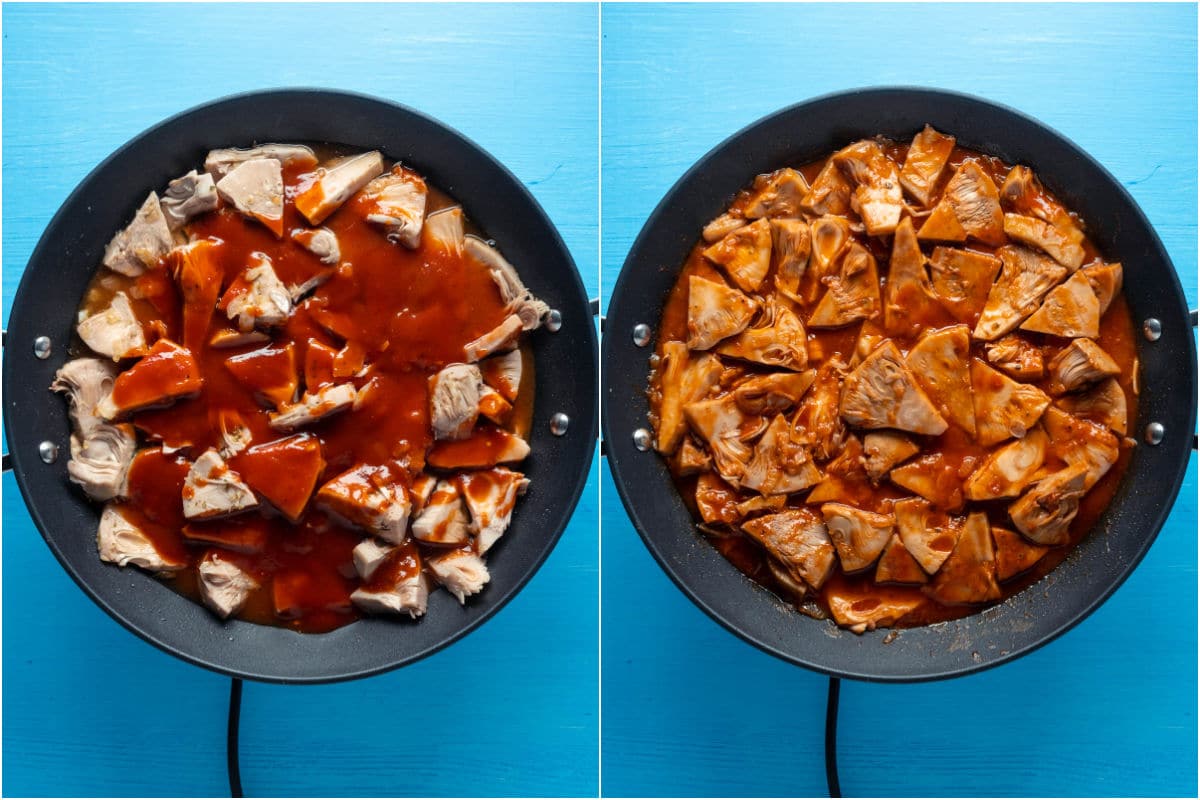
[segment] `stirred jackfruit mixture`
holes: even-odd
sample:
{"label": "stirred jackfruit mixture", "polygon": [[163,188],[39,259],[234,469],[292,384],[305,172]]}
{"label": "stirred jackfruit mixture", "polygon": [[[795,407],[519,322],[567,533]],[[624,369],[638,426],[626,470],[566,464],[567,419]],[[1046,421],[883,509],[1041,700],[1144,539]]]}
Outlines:
{"label": "stirred jackfruit mixture", "polygon": [[1093,526],[1109,503],[1135,443],[1126,434],[1136,413],[1138,364],[1131,318],[1121,293],[1123,266],[1106,260],[1087,237],[1085,222],[1059,201],[1029,168],[960,147],[954,137],[926,127],[906,143],[877,138],[857,141],[821,160],[760,175],[703,229],[666,303],[649,381],[654,445],[667,463],[702,535],[743,572],[810,615],[856,631],[927,624],[972,614],[1031,585],[1058,564]]}
{"label": "stirred jackfruit mixture", "polygon": [[529,482],[515,467],[528,456],[534,368],[525,333],[539,327],[549,308],[526,289],[513,265],[471,225],[459,205],[410,168],[386,162],[379,152],[353,153],[298,144],[210,151],[203,165],[147,196],[130,223],[112,238],[79,309],[73,357],[58,372],[52,388],[67,395],[72,426],[69,478],[102,507],[96,539],[100,559],[149,571],[219,615],[313,632],[331,630],[367,614],[423,616],[430,592],[442,586],[461,603],[484,589],[490,577],[484,557],[502,537]]}

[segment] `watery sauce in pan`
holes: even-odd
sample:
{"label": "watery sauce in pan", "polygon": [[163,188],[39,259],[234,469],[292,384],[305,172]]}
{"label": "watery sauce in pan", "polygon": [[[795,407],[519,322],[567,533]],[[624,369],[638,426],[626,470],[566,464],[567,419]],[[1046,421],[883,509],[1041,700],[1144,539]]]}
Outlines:
{"label": "watery sauce in pan", "polygon": [[[1052,549],[1031,569],[1000,585],[1003,595],[999,603],[1037,582],[1062,562],[1075,546],[1093,528],[1115,494],[1131,458],[1132,444],[1123,440],[1118,461],[1082,499],[1078,515],[1070,525],[1070,542]],[[855,575],[844,575],[839,564],[816,598],[827,613],[827,598],[833,591],[843,595],[920,600],[920,605],[893,627],[910,627],[963,617],[979,612],[985,605],[945,606],[925,597],[919,587],[874,583],[874,568]],[[1118,381],[1126,394],[1129,421],[1137,419],[1137,351],[1134,324],[1123,294],[1119,293],[1102,318],[1097,342],[1122,368]],[[688,279],[692,274],[727,283],[722,272],[701,255],[707,244],[700,239],[692,249],[664,306],[655,356],[662,358],[666,341],[686,341]],[[776,580],[767,565],[766,551],[748,536],[712,537],[701,532],[709,542],[743,573],[788,600],[794,596]],[[839,329],[807,329],[811,369],[837,354],[847,363],[853,356],[861,324],[855,323]],[[978,459],[995,448],[981,448],[954,424],[940,437],[925,437],[922,453],[941,452],[949,462],[970,471],[970,459]],[[858,507],[886,514],[894,500],[913,494],[882,480],[876,487],[865,481],[855,487]],[[1012,167],[995,158],[956,146],[941,179],[941,187],[966,158],[976,158],[999,187]],[[1012,499],[971,505],[986,511],[992,525],[1013,529],[1006,510]],[[695,502],[696,478],[672,473],[678,490],[697,521],[701,520]],[[922,310],[920,321],[930,328],[952,325],[958,322],[934,302]],[[1026,334],[1041,346],[1047,364],[1068,341],[1041,334]],[[649,394],[652,421],[656,424],[662,389],[656,368],[649,375]],[[872,236],[872,251],[878,262],[880,278],[886,277],[891,237],[885,245]],[[782,164],[799,170],[811,184],[828,159],[804,164]],[[902,165],[909,145],[890,142],[884,149],[888,156]],[[1100,256],[1090,238],[1084,240],[1085,265]],[[906,356],[916,338],[890,337]],[[972,239],[964,248],[991,254],[995,249]],[[749,186],[734,199],[733,207],[746,203],[751,195]],[[984,360],[982,343],[972,340],[972,355]],[[729,495],[731,516],[733,503],[753,496],[749,493]],[[791,496],[787,507],[803,507],[803,497]],[[774,264],[763,285],[773,285]],[[1035,384],[1045,391],[1048,379]],[[1125,264],[1127,275],[1136,265]],[[745,365],[750,373],[755,371],[755,365]]]}
{"label": "watery sauce in pan", "polygon": [[[391,243],[355,209],[353,199],[322,223],[337,235],[342,255],[336,274],[298,305],[284,327],[273,332],[271,347],[291,348],[302,382],[310,343],[316,342],[347,354],[332,366],[338,382],[352,381],[359,390],[373,383],[361,408],[303,427],[296,446],[303,450],[303,436],[317,437],[325,465],[316,485],[358,464],[400,463],[411,476],[423,468],[432,439],[428,416],[427,378],[447,364],[463,360],[463,345],[495,327],[505,317],[498,291],[488,272],[472,261],[423,244],[414,252]],[[260,350],[264,344],[219,349],[207,346],[209,335],[228,320],[217,311],[193,350],[206,383],[197,397],[132,415],[142,448],[129,475],[129,504],[163,553],[186,558],[192,566],[162,580],[181,594],[199,599],[195,566],[216,541],[221,555],[253,574],[260,583],[239,618],[311,632],[330,630],[360,618],[348,596],[359,584],[350,553],[365,534],[343,527],[310,504],[295,524],[275,513],[254,511],[221,520],[184,523],[180,496],[189,462],[153,446],[188,447],[196,454],[220,444],[219,415],[234,412],[251,431],[255,445],[287,437],[268,426],[268,409],[225,366],[229,358]],[[309,227],[291,202],[304,181],[299,169],[285,166],[284,238],[278,240],[262,225],[226,207],[196,219],[187,230],[192,237],[221,239],[222,291],[243,271],[252,252],[265,253],[284,284],[298,284],[328,268],[286,235],[295,227]],[[116,291],[126,292],[145,328],[182,343],[182,297],[161,264],[136,279],[101,270],[88,287],[81,309],[90,313],[105,309]],[[255,454],[253,448],[228,460],[244,478],[286,496],[296,490],[296,453]],[[522,384],[506,428],[524,437],[528,434],[532,413],[534,368],[531,350],[524,344]],[[428,212],[458,204],[431,185]],[[414,564],[410,550],[400,549],[407,557],[391,559],[391,572]],[[321,161],[345,153],[334,148],[314,146]],[[297,610],[286,619],[276,614],[276,601]],[[258,368],[265,379],[274,367],[268,360]],[[364,361],[371,366],[365,375],[354,377]],[[467,221],[467,233],[481,236]],[[76,340],[77,355],[88,353]]]}

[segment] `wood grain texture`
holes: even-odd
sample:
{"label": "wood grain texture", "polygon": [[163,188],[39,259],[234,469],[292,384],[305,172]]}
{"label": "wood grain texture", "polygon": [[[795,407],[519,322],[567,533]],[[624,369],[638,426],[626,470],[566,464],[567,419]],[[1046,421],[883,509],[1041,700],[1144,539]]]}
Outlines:
{"label": "wood grain texture", "polygon": [[[1090,152],[1127,186],[1161,236],[1179,272],[1190,304],[1197,305],[1196,6],[984,5],[611,5],[602,10],[602,280],[609,293],[628,249],[654,206],[690,165],[726,137],[771,111],[826,92],[872,85],[926,85],[978,94],[1015,107],[1050,124]],[[846,796],[1188,795],[1197,793],[1196,464],[1194,457],[1175,508],[1148,556],[1124,586],[1087,621],[1049,646],[1002,668],[950,682],[905,686],[848,683],[842,686],[839,761]],[[726,632],[685,599],[653,561],[624,515],[607,469],[603,482],[603,792],[611,796],[819,796],[825,793],[822,753],[826,679],[765,655]]]}
{"label": "wood grain texture", "polygon": [[[77,183],[117,146],[167,115],[227,94],[265,87],[321,85],[372,94],[414,106],[457,129],[489,151],[527,184],[559,228],[592,295],[597,292],[597,8],[593,5],[227,5],[8,6],[4,8],[3,299],[6,313],[25,263],[49,219]],[[407,669],[352,684],[317,687],[245,686],[241,774],[247,792],[272,795],[383,796],[592,795],[597,786],[597,475],[596,465],[568,531],[539,573],[508,607],[467,639]],[[218,796],[228,791],[223,763],[228,680],[173,659],[132,636],[96,608],[60,569],[32,524],[11,476],[3,477],[4,789],[5,795]]]}

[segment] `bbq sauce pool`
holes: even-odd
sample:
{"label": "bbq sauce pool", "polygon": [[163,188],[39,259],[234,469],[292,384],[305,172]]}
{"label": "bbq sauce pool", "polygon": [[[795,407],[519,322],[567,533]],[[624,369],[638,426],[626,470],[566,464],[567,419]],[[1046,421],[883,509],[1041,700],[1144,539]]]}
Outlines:
{"label": "bbq sauce pool", "polygon": [[[842,572],[840,562],[815,598],[817,610],[807,600],[799,601],[771,573],[764,548],[746,535],[717,536],[698,531],[726,558],[747,576],[808,613],[828,615],[828,597],[832,592],[860,599],[875,597],[921,601],[917,608],[891,627],[912,627],[965,617],[999,603],[1039,581],[1065,559],[1079,541],[1089,533],[1111,501],[1131,459],[1132,445],[1123,439],[1117,463],[1082,499],[1077,517],[1071,522],[1069,543],[1051,549],[1032,569],[1000,584],[1003,596],[993,603],[965,606],[944,606],[924,596],[919,587],[874,583],[874,568],[851,576]],[[688,279],[692,274],[725,283],[724,274],[701,254],[707,245],[701,238],[691,250],[664,306],[654,361],[649,377],[650,417],[656,430],[662,387],[658,367],[667,341],[686,341]],[[1138,365],[1134,324],[1122,292],[1102,317],[1097,342],[1122,368],[1118,381],[1126,394],[1128,420],[1137,419]],[[939,437],[912,436],[921,446],[921,453],[940,452],[966,476],[992,448],[979,447],[954,424]],[[836,355],[847,362],[853,357],[861,322],[836,329],[806,329],[812,370]],[[938,197],[952,174],[966,159],[975,159],[999,187],[1012,165],[968,149],[956,146],[933,197]],[[855,485],[859,507],[886,514],[895,500],[912,494],[883,479],[877,488],[866,481]],[[912,320],[938,329],[957,322],[935,302],[913,312]],[[697,523],[701,521],[695,502],[696,476],[680,476],[668,461],[676,487]],[[1012,499],[982,503],[972,501],[969,507],[986,511],[991,525],[1014,529],[1005,511]],[[891,245],[890,237],[883,242],[870,237],[868,246],[878,263],[882,287],[886,285]],[[1021,331],[1042,348],[1047,364],[1070,340]],[[798,169],[811,184],[825,164],[827,158],[812,163],[780,165]],[[909,145],[885,142],[884,153],[902,165]],[[806,320],[811,310],[777,294],[777,298]],[[1084,238],[1085,265],[1101,256],[1089,238]],[[905,357],[917,337],[891,337]],[[972,239],[964,248],[993,255],[996,249]],[[754,187],[748,185],[733,201],[732,208],[744,207]],[[982,344],[972,339],[971,356],[985,360]],[[744,363],[747,373],[774,370]],[[805,507],[803,499],[789,498],[787,507]],[[774,263],[762,285],[773,286]],[[735,495],[730,504],[754,496],[748,492]],[[1033,384],[1046,391],[1048,380]],[[1086,234],[1085,221],[1075,218]],[[819,513],[818,503],[808,507]]]}
{"label": "bbq sauce pool", "polygon": [[[229,321],[216,310],[196,356],[206,383],[197,397],[131,416],[139,437],[139,460],[130,471],[130,501],[122,508],[144,525],[162,552],[187,560],[189,567],[161,580],[176,591],[199,602],[196,564],[212,548],[253,575],[260,584],[238,618],[308,632],[329,631],[361,617],[348,597],[359,584],[350,552],[367,534],[344,527],[309,504],[296,524],[265,508],[218,521],[188,523],[189,531],[222,539],[228,548],[190,542],[183,536],[181,490],[188,463],[180,455],[140,452],[164,443],[171,447],[187,446],[193,456],[220,444],[220,414],[234,412],[252,432],[252,446],[287,437],[268,426],[268,409],[224,365],[229,358],[270,346],[292,345],[303,391],[304,362],[310,340],[339,350],[353,344],[345,371],[353,376],[359,352],[369,367],[365,375],[338,378],[370,393],[362,405],[296,431],[317,436],[326,465],[316,486],[357,464],[398,464],[410,477],[422,469],[432,440],[428,416],[427,378],[446,364],[463,360],[463,345],[495,327],[505,316],[497,288],[485,268],[423,242],[415,252],[388,241],[380,229],[367,223],[353,198],[322,223],[338,236],[342,260],[331,277],[296,306],[288,323],[273,332],[271,342],[224,349],[207,346],[209,336]],[[186,228],[191,237],[221,239],[222,292],[246,266],[251,253],[265,253],[284,285],[295,285],[330,269],[288,237],[292,229],[310,227],[292,204],[306,170],[285,166],[284,238],[278,240],[262,225],[224,207],[196,219]],[[161,263],[136,279],[100,269],[89,285],[80,310],[90,313],[106,308],[116,291],[125,291],[145,330],[182,342],[182,298]],[[532,353],[526,341],[521,347],[523,370],[518,396],[505,427],[525,438],[531,424],[534,372]],[[427,213],[459,204],[430,185]],[[321,162],[359,151],[311,144]],[[295,609],[286,619],[276,614],[276,594]],[[290,478],[286,463],[272,470],[281,483]],[[90,355],[76,338],[72,355]],[[249,543],[261,543],[261,552],[239,552]],[[486,236],[465,219],[468,235]]]}

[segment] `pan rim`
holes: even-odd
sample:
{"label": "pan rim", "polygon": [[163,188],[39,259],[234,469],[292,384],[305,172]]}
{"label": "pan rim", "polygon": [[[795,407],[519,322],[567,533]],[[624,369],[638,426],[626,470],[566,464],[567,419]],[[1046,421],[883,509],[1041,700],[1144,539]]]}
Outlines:
{"label": "pan rim", "polygon": [[[291,684],[315,684],[339,682],[378,675],[419,661],[462,639],[490,619],[520,593],[543,566],[572,519],[590,475],[598,433],[597,392],[579,392],[587,419],[572,420],[575,435],[592,444],[591,457],[581,458],[575,478],[560,495],[561,513],[530,559],[523,576],[503,588],[488,605],[438,641],[413,652],[371,666],[329,671],[323,674],[293,674],[284,669],[274,671],[231,667],[171,644],[145,629],[80,576],[55,539],[46,533],[49,526],[29,484],[29,467],[37,468],[32,454],[11,445],[19,411],[13,401],[4,402],[5,437],[17,486],[35,527],[60,565],[78,587],[109,616],[144,641],[181,660],[226,676],[268,683]],[[30,291],[30,265],[46,258],[50,235],[101,172],[119,158],[176,125],[217,108],[265,98],[298,101],[319,97],[334,98],[380,108],[386,113],[406,116],[438,130],[463,151],[470,151],[485,161],[505,183],[505,192],[527,204],[544,235],[546,248],[568,268],[556,276],[564,296],[584,318],[589,301],[579,270],[558,229],[528,187],[487,150],[451,126],[409,106],[369,94],[331,88],[294,86],[246,91],[225,95],[190,107],[156,122],[118,146],[77,183],[45,226],[26,263],[10,309],[8,328],[20,329],[22,314],[20,299]],[[352,624],[324,633],[302,633],[275,626],[255,626],[293,637],[320,639],[345,635],[361,623],[370,623],[373,618],[365,617]],[[599,344],[590,313],[581,327],[587,338],[586,360],[593,367],[589,372],[594,387]],[[4,358],[3,379],[5,389],[20,377],[14,374],[13,358]],[[456,198],[465,205],[480,202],[480,198]],[[139,577],[155,582],[153,576],[138,572]],[[405,622],[393,623],[399,632]]]}
{"label": "pan rim", "polygon": [[[1052,631],[977,663],[910,674],[830,667],[818,660],[790,653],[744,629],[689,583],[669,558],[664,546],[651,536],[621,465],[639,455],[660,458],[657,453],[628,453],[627,432],[618,432],[613,417],[614,389],[607,380],[602,387],[601,421],[614,484],[635,530],[661,569],[690,600],[716,622],[742,640],[782,660],[830,676],[879,683],[917,683],[966,676],[1004,664],[1054,641],[1092,614],[1124,583],[1144,558],[1173,509],[1188,467],[1190,450],[1183,448],[1167,481],[1169,502],[1160,505],[1145,527],[1148,533],[1119,576]],[[1012,107],[971,94],[923,86],[897,85],[864,87],[827,93],[780,108],[747,124],[705,152],[672,184],[647,218],[629,250],[609,298],[607,318],[610,330],[623,315],[622,302],[627,297],[640,253],[668,214],[675,198],[709,168],[716,158],[760,129],[827,104],[859,98],[924,96],[930,99],[945,99],[977,105],[1013,118],[1036,129],[1065,148],[1104,180],[1116,197],[1125,202],[1167,266],[1170,277],[1164,281],[1178,313],[1187,319],[1188,310],[1179,275],[1153,226],[1128,191],[1102,164],[1064,135],[1044,123]],[[617,340],[610,335],[603,343],[602,359],[606,365],[619,361]],[[1189,335],[1185,344],[1190,357],[1189,384],[1195,394],[1195,342]],[[758,592],[786,605],[786,601],[743,575],[749,591]],[[1188,432],[1195,429],[1196,405],[1188,403]],[[953,625],[955,621],[903,630],[918,630]],[[990,610],[983,609],[962,619],[976,619]],[[737,570],[725,559],[720,569]],[[678,265],[670,266],[671,274],[678,274]],[[1060,564],[1050,576],[1066,565]],[[1121,478],[1124,486],[1129,473]]]}

